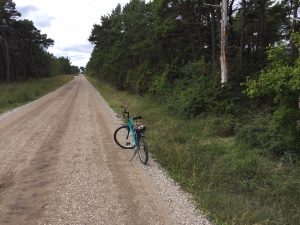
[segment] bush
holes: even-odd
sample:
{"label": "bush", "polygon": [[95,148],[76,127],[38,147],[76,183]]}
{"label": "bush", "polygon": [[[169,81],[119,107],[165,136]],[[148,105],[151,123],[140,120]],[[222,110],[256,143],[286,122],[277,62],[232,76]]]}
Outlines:
{"label": "bush", "polygon": [[201,113],[213,110],[217,105],[217,100],[219,95],[221,91],[220,85],[217,79],[212,79],[205,76],[200,76],[196,79],[185,79],[177,82],[176,87],[174,91],[173,98],[171,102],[170,109],[171,109],[178,114],[184,117],[190,118],[200,114]]}
{"label": "bush", "polygon": [[[297,122],[300,118],[300,112],[298,108],[298,103],[300,92],[300,71],[299,69],[300,61],[299,57],[293,65],[291,65],[287,50],[285,45],[282,44],[278,46],[270,48],[268,52],[268,57],[269,63],[266,69],[262,72],[257,80],[249,80],[246,84],[247,87],[246,92],[250,98],[262,98],[267,97],[272,99],[276,108],[273,114],[267,129],[278,136],[276,140],[280,139],[280,143],[284,146],[282,149],[286,150],[299,152],[300,137],[299,132],[297,129]],[[266,131],[262,131],[262,133],[266,133]]]}
{"label": "bush", "polygon": [[168,96],[167,101],[168,107],[171,114],[176,114],[186,118],[193,117],[203,112],[212,110],[217,104],[216,102],[221,90],[219,82],[214,76],[210,74],[210,67],[202,59],[197,62],[189,63],[180,68],[175,68],[171,67],[159,78],[153,83],[152,94],[154,90],[157,95],[164,96],[165,93]]}
{"label": "bush", "polygon": [[168,82],[167,77],[167,71],[165,71],[160,75],[156,75],[156,77],[152,83],[152,84],[149,90],[150,95],[151,95],[157,99],[160,102],[166,101],[169,96],[171,95],[172,91],[172,85]]}

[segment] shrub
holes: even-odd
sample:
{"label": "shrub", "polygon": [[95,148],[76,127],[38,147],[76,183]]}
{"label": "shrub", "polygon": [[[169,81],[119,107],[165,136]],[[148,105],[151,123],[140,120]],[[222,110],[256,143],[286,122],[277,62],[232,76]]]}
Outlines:
{"label": "shrub", "polygon": [[212,79],[205,76],[200,76],[196,79],[185,79],[177,82],[173,97],[173,101],[171,101],[173,105],[173,110],[183,117],[189,117],[187,118],[193,117],[200,114],[204,112],[211,111],[217,104],[217,99],[220,92],[220,85],[217,79]]}
{"label": "shrub", "polygon": [[[203,59],[202,59],[197,62],[189,63],[178,69],[174,68],[164,75],[163,79],[159,80],[156,85],[159,84],[162,90],[167,90],[170,97],[168,99],[168,107],[171,114],[177,114],[183,117],[188,118],[196,116],[205,111],[209,111],[217,105],[216,101],[220,92],[220,85],[217,78],[216,80],[210,73],[209,65],[206,64]],[[173,89],[170,94],[170,84]]]}
{"label": "shrub", "polygon": [[246,84],[247,88],[246,93],[251,98],[260,98],[267,97],[272,98],[276,107],[269,125],[269,129],[280,137],[281,141],[285,147],[283,149],[295,151],[299,151],[297,147],[300,141],[299,131],[297,129],[297,122],[300,118],[300,113],[298,107],[298,101],[300,93],[300,72],[299,68],[300,64],[300,58],[296,59],[295,65],[291,65],[285,45],[278,45],[280,46],[270,48],[268,52],[268,57],[269,63],[266,69],[262,72],[257,80],[249,80]]}
{"label": "shrub", "polygon": [[156,77],[152,83],[150,88],[149,91],[150,95],[151,95],[156,98],[159,102],[166,101],[167,98],[171,95],[172,91],[172,86],[168,80],[167,77],[167,71],[165,71],[161,74],[157,74]]}

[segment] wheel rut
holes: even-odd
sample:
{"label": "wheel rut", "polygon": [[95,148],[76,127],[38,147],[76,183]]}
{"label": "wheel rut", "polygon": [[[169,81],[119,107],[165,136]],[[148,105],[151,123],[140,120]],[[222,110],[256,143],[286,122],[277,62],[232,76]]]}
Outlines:
{"label": "wheel rut", "polygon": [[[1,182],[3,188],[0,188],[0,192],[5,192],[1,196],[0,201],[1,205],[0,218],[0,224],[23,224],[24,222],[27,224],[36,224],[46,207],[47,197],[51,191],[48,187],[53,180],[51,178],[56,171],[55,167],[58,160],[59,160],[60,142],[63,137],[69,122],[68,118],[72,112],[75,100],[78,93],[78,84],[76,84],[72,92],[68,92],[69,98],[64,98],[59,107],[55,107],[61,111],[56,111],[49,119],[52,123],[48,130],[50,131],[33,154],[31,159],[21,171],[13,176],[11,172],[2,175]],[[43,103],[42,108],[45,107]]]}

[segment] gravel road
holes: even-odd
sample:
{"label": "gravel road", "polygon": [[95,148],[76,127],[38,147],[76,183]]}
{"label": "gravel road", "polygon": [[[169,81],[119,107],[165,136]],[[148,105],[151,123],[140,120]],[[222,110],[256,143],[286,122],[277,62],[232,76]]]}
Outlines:
{"label": "gravel road", "polygon": [[130,224],[189,224],[206,225],[210,224],[195,208],[189,196],[182,191],[151,158],[148,166],[144,166],[136,160],[129,162],[132,152],[118,148],[113,140],[112,134],[121,122],[115,118],[114,113],[93,86],[83,76],[79,76],[67,84],[53,92],[31,103],[0,116],[0,225],[12,225],[49,224],[53,225],[66,224],[71,225]]}

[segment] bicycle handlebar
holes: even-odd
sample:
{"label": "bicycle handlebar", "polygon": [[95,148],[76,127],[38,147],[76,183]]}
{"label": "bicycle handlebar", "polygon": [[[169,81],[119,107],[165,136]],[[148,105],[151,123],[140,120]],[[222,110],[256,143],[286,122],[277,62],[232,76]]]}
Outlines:
{"label": "bicycle handlebar", "polygon": [[[116,114],[117,117],[120,118],[124,118],[125,116],[125,114],[127,114],[127,118],[131,118],[130,117],[129,111],[127,111],[128,106],[125,106],[121,105],[122,108],[124,108],[123,115],[121,116]],[[140,116],[134,116],[132,119],[135,120],[143,118]]]}
{"label": "bicycle handlebar", "polygon": [[127,118],[131,117],[130,116],[129,112],[127,110],[128,106],[125,106],[121,105],[122,108],[124,108],[123,115],[123,117],[126,117],[124,115],[127,114]]}

